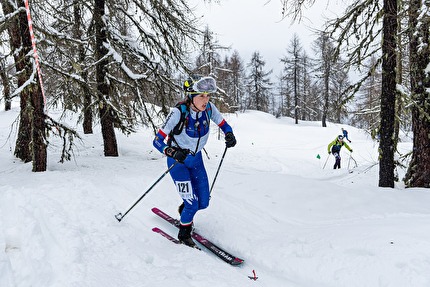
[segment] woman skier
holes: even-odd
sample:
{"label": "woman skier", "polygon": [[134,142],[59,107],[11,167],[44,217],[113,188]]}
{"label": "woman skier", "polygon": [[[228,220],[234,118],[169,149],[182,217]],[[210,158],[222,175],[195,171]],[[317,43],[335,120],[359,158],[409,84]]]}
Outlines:
{"label": "woman skier", "polygon": [[218,91],[214,78],[194,75],[185,81],[183,88],[187,99],[183,102],[178,104],[170,113],[156,135],[153,141],[154,147],[167,156],[167,163],[168,167],[175,165],[169,172],[184,203],[179,207],[180,217],[180,226],[178,238],[181,243],[193,247],[197,246],[191,238],[192,225],[197,210],[208,208],[210,196],[208,177],[204,166],[201,152],[208,140],[211,120],[225,133],[225,143],[227,148],[235,146],[236,140],[231,127],[225,120],[214,104],[209,102],[210,94]]}

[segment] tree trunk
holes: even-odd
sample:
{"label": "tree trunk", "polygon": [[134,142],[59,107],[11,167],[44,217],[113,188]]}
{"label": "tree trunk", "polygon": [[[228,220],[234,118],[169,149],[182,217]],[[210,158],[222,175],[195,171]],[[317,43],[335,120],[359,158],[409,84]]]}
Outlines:
{"label": "tree trunk", "polygon": [[430,22],[429,16],[424,16],[418,23],[419,13],[421,6],[421,1],[411,1],[409,13],[410,29],[410,58],[411,69],[410,78],[413,104],[412,111],[413,141],[413,149],[412,158],[406,175],[404,181],[407,187],[430,187],[430,94],[427,92],[430,87],[430,75],[426,70],[429,64],[430,60],[429,36]]}
{"label": "tree trunk", "polygon": [[[22,87],[26,82],[31,72],[31,64],[26,56],[29,52],[32,46],[23,46],[22,41],[19,20],[26,17],[25,11],[20,12],[21,17],[15,17],[9,22],[8,29],[9,38],[16,69],[17,81],[18,87]],[[30,148],[31,138],[31,122],[29,105],[30,91],[27,87],[20,92],[20,115],[18,131],[14,154],[18,158],[25,162],[30,162],[32,159],[31,146]],[[9,14],[13,12],[14,8],[9,0],[0,0],[5,14]]]}
{"label": "tree trunk", "polygon": [[[33,172],[37,172],[46,171],[47,161],[47,150],[45,124],[44,101],[42,91],[38,81],[34,84],[29,85],[23,90],[29,95],[25,102],[29,101],[26,112],[28,112],[31,119],[31,152],[33,164]],[[32,46],[29,27],[26,13],[21,12],[19,16],[19,25],[22,45],[26,51],[31,51]],[[26,77],[29,78],[33,70],[33,64],[27,56],[24,61],[26,65],[25,69],[27,72]],[[21,9],[25,8],[24,2],[20,1],[18,5]],[[37,79],[37,75],[35,75],[35,79]]]}
{"label": "tree trunk", "polygon": [[[29,98],[27,91],[22,91],[20,94],[20,115],[18,131],[16,144],[14,153],[16,157],[20,159],[26,163],[32,161],[31,144],[31,118],[28,100]],[[20,79],[26,74],[22,73],[18,78],[18,83],[20,83]]]}
{"label": "tree trunk", "polygon": [[379,187],[394,187],[394,140],[395,110],[396,88],[396,45],[397,23],[397,0],[384,0],[383,36],[382,49],[382,79],[381,102],[381,110],[380,115],[381,119],[380,134],[381,138],[379,148],[380,155],[379,172]]}
{"label": "tree trunk", "polygon": [[110,87],[106,79],[108,61],[104,57],[108,52],[107,48],[103,45],[106,44],[106,27],[103,18],[105,15],[105,0],[95,0],[94,15],[94,19],[96,34],[96,56],[97,62],[96,70],[97,90],[97,94],[99,102],[99,110],[104,146],[104,156],[118,156],[117,143],[114,128],[114,123],[113,112],[108,103]]}
{"label": "tree trunk", "polygon": [[328,75],[326,72],[324,75],[324,103],[323,108],[322,123],[322,127],[327,127],[327,117],[329,106],[329,80]]}
{"label": "tree trunk", "polygon": [[329,40],[326,34],[322,34],[321,39],[321,43],[320,47],[321,51],[321,56],[323,71],[323,85],[324,83],[323,92],[323,100],[324,100],[323,104],[322,127],[327,127],[327,118],[329,111],[330,84],[331,64],[332,59],[332,55],[330,55],[330,49]]}
{"label": "tree trunk", "polygon": [[92,126],[93,119],[91,103],[92,103],[92,97],[90,92],[86,91],[86,89],[83,90],[85,91],[84,98],[84,111],[83,128],[84,134],[92,134],[93,132],[93,124]]}
{"label": "tree trunk", "polygon": [[41,88],[38,84],[32,91],[31,97],[32,113],[32,144],[32,148],[33,172],[39,172],[46,171],[47,165],[47,155],[46,132],[44,106],[44,102]]}
{"label": "tree trunk", "polygon": [[298,104],[299,106],[298,99],[299,95],[297,94],[299,93],[298,90],[299,83],[297,82],[299,81],[298,76],[298,68],[297,59],[295,59],[294,74],[294,114],[295,124],[298,124],[298,116],[299,118],[298,111]]}
{"label": "tree trunk", "polygon": [[6,60],[0,60],[0,77],[2,81],[3,85],[3,90],[5,105],[5,111],[7,111],[11,110],[11,99],[10,84],[7,71],[7,65]]}
{"label": "tree trunk", "polygon": [[[88,72],[84,69],[80,74],[85,83],[81,85],[83,92],[83,110],[84,108],[83,128],[84,134],[93,134],[93,128],[92,121],[93,123],[92,102],[92,95],[90,90],[86,83],[88,82]],[[82,18],[81,9],[80,5],[81,1],[79,0],[74,0],[73,4],[74,26],[74,36],[78,39],[82,39],[82,26],[81,28]],[[84,63],[86,57],[84,44],[79,43],[77,48],[79,56],[79,63]]]}
{"label": "tree trunk", "polygon": [[[397,30],[398,35],[397,40],[397,47],[400,47],[397,49],[396,64],[396,83],[403,84],[403,69],[402,58],[404,57],[402,48],[402,44],[404,35],[405,34],[401,32],[403,28],[401,23],[402,23],[403,16],[399,16],[397,19]],[[400,126],[401,121],[400,116],[403,112],[403,105],[402,103],[403,97],[402,93],[398,90],[396,90],[396,114],[394,132],[394,145],[396,148],[399,140]],[[397,5],[398,11],[401,11],[403,5],[400,1]]]}

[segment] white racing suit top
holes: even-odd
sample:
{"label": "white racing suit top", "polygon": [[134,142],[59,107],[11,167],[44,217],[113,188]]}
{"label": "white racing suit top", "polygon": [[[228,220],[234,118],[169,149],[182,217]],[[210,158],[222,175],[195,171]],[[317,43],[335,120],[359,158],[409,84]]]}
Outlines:
{"label": "white racing suit top", "polygon": [[[220,127],[224,133],[232,132],[232,128],[225,120],[214,104],[209,102],[204,112],[195,112],[190,108],[183,128],[180,134],[174,135],[170,145],[184,149],[189,149],[191,153],[195,154],[202,150],[207,142],[209,136],[210,120]],[[163,154],[166,147],[168,146],[165,140],[173,130],[180,121],[182,112],[179,107],[172,109],[165,122],[157,133],[153,141],[153,145]]]}

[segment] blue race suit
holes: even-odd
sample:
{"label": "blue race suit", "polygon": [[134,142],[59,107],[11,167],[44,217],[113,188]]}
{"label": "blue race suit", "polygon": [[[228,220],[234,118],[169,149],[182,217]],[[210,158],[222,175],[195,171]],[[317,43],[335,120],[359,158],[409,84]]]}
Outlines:
{"label": "blue race suit", "polygon": [[[208,177],[204,166],[201,152],[208,140],[210,127],[210,120],[220,127],[224,134],[232,132],[232,128],[224,119],[215,105],[209,102],[204,112],[196,112],[190,109],[185,121],[185,125],[179,135],[174,135],[174,139],[170,142],[171,146],[187,149],[191,151],[183,163],[178,163],[170,170],[170,174],[174,182],[178,192],[184,202],[184,208],[181,214],[180,220],[182,225],[188,225],[192,223],[194,216],[198,210],[208,207],[210,195]],[[175,107],[170,113],[162,127],[158,131],[153,141],[154,147],[164,154],[164,151],[168,146],[165,142],[171,132],[179,122],[181,117],[181,110]],[[168,168],[176,161],[172,158],[168,157],[167,162]]]}

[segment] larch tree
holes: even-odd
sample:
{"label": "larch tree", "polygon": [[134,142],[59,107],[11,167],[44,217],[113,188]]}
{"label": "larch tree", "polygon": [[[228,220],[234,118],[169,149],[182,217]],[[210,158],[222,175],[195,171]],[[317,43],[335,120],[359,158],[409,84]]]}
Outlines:
{"label": "larch tree", "polygon": [[[85,62],[88,56],[88,51],[85,30],[86,29],[82,4],[80,0],[73,0],[73,19],[72,30],[73,36],[77,41],[73,43],[71,47],[76,49],[76,56],[77,60],[75,63],[79,65]],[[83,80],[78,82],[82,92],[81,92],[79,97],[82,102],[83,117],[82,124],[84,134],[93,134],[93,111],[92,102],[94,97],[90,86],[88,85],[89,79],[89,71],[86,69],[78,68],[76,71],[78,77]]]}
{"label": "larch tree", "polygon": [[279,76],[279,84],[277,89],[279,93],[280,99],[281,104],[280,111],[281,116],[294,117],[294,99],[293,101],[294,93],[294,88],[293,81],[290,81],[290,73],[288,69],[282,69]]}
{"label": "larch tree", "polygon": [[36,66],[33,59],[32,46],[30,35],[29,23],[27,17],[24,1],[17,1],[2,1],[1,4],[6,14],[11,15],[8,31],[11,47],[15,53],[15,62],[18,78],[18,89],[14,92],[20,94],[20,105],[21,107],[19,128],[15,151],[15,155],[25,162],[32,162],[34,172],[38,172],[45,171],[47,166],[47,152],[46,131],[44,105],[44,99],[42,89],[38,80]]}
{"label": "larch tree", "polygon": [[311,77],[312,64],[313,62],[311,58],[307,54],[304,50],[301,57],[302,77],[301,94],[303,95],[300,106],[301,108],[301,120],[313,120],[312,117],[314,115],[316,107],[315,105],[314,98],[315,95],[312,94],[311,89],[312,84]]}
{"label": "larch tree", "polygon": [[332,65],[332,70],[330,78],[330,97],[332,104],[331,106],[332,108],[330,113],[332,117],[333,121],[338,123],[347,122],[349,119],[348,104],[352,101],[353,97],[352,93],[348,93],[351,84],[349,79],[348,70],[344,68],[345,66],[343,60],[338,58]]}
{"label": "larch tree", "polygon": [[243,88],[245,76],[245,68],[244,63],[237,50],[234,50],[232,56],[228,57],[227,61],[223,67],[225,69],[228,71],[227,75],[225,80],[229,83],[227,93],[231,97],[232,103],[234,110],[242,110],[244,101],[244,90]]}
{"label": "larch tree", "polygon": [[269,106],[269,102],[270,92],[272,84],[270,80],[269,76],[272,72],[272,70],[265,72],[265,65],[266,63],[258,51],[256,51],[252,54],[250,62],[247,65],[249,73],[246,78],[246,84],[248,96],[248,103],[247,108],[255,109],[259,111],[268,112]]}
{"label": "larch tree", "polygon": [[203,37],[201,47],[198,55],[196,61],[196,67],[195,72],[206,76],[207,75],[217,77],[217,71],[222,65],[221,52],[229,50],[229,48],[221,45],[215,36],[215,33],[209,29],[209,26],[206,26],[203,32]]}
{"label": "larch tree", "polygon": [[95,52],[96,66],[97,97],[100,106],[98,107],[104,145],[104,156],[118,156],[118,149],[114,127],[114,111],[112,106],[108,104],[110,96],[110,82],[107,77],[109,70],[108,66],[109,62],[107,55],[109,51],[108,49],[106,20],[104,18],[106,17],[105,8],[105,0],[94,0],[94,26],[96,38]]}
{"label": "larch tree", "polygon": [[381,98],[381,109],[380,116],[381,120],[380,129],[380,140],[379,149],[380,153],[379,176],[379,187],[389,187],[393,188],[395,179],[394,172],[394,162],[395,142],[394,138],[395,118],[395,108],[397,91],[396,90],[396,77],[397,35],[397,0],[383,0],[383,26],[382,45],[382,75]]}
{"label": "larch tree", "polygon": [[287,49],[287,54],[281,60],[284,66],[283,68],[286,81],[290,81],[292,88],[294,103],[293,110],[294,108],[294,114],[295,124],[298,124],[300,113],[300,107],[299,105],[302,80],[302,54],[303,48],[299,38],[297,34],[294,34]]}
{"label": "larch tree", "polygon": [[[17,93],[20,97],[20,114],[17,138],[14,152],[16,157],[25,162],[31,162],[32,158],[31,144],[31,121],[29,100],[30,96],[30,89],[26,87],[32,70],[32,66],[28,54],[31,49],[31,44],[24,47],[20,27],[20,21],[26,21],[25,10],[19,11],[16,1],[1,0],[2,7],[5,14],[5,18],[8,19],[7,28],[11,50],[13,55],[17,78],[17,89],[13,94]],[[25,37],[29,39],[28,31],[25,31]]]}
{"label": "larch tree", "polygon": [[327,120],[331,117],[329,116],[331,102],[330,95],[330,80],[332,76],[333,71],[333,67],[336,60],[334,51],[335,51],[334,45],[328,34],[329,33],[320,32],[320,34],[316,41],[313,44],[313,49],[316,55],[315,61],[316,65],[314,72],[316,73],[317,81],[321,83],[322,91],[322,116],[321,121],[322,127],[327,127]]}
{"label": "larch tree", "polygon": [[225,80],[228,76],[229,71],[224,68],[225,63],[221,59],[221,53],[230,49],[220,44],[214,32],[209,29],[208,25],[203,32],[202,43],[199,50],[199,54],[196,59],[195,64],[195,69],[193,69],[193,73],[199,74],[203,76],[213,76],[217,81],[218,91],[212,97],[214,102],[220,110],[222,112],[228,112],[230,108],[229,94],[225,92],[228,85]]}

